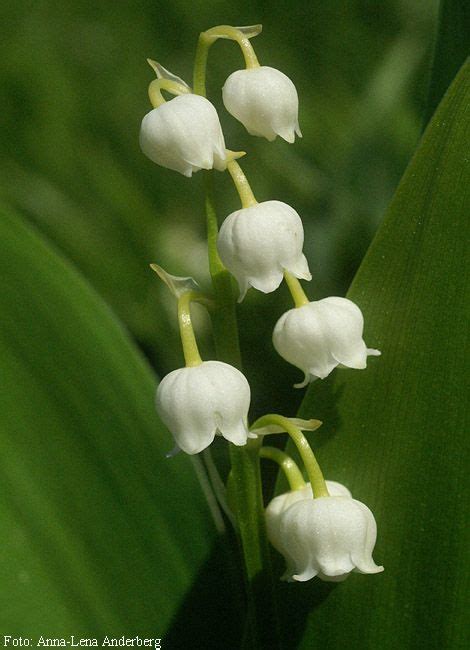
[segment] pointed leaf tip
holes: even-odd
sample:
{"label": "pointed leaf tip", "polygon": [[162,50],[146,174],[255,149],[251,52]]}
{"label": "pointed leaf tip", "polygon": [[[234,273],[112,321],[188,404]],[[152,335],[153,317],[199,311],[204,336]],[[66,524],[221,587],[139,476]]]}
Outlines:
{"label": "pointed leaf tip", "polygon": [[161,65],[157,61],[147,58],[147,61],[156,74],[158,79],[164,79],[172,81],[182,85],[186,88],[190,90],[190,86],[186,82],[176,75],[175,75]]}
{"label": "pointed leaf tip", "polygon": [[262,24],[255,24],[257,25],[245,26],[237,26],[236,29],[243,33],[247,38],[251,38],[256,36],[260,34],[262,31]]}
{"label": "pointed leaf tip", "polygon": [[167,286],[173,295],[178,298],[183,294],[189,291],[200,291],[200,287],[194,279],[190,277],[181,277],[172,275],[166,272],[162,267],[155,263],[151,263],[150,268],[157,273],[160,278]]}
{"label": "pointed leaf tip", "polygon": [[155,61],[149,58],[146,59],[151,68],[154,70],[158,78],[159,73],[158,70],[159,64]]}

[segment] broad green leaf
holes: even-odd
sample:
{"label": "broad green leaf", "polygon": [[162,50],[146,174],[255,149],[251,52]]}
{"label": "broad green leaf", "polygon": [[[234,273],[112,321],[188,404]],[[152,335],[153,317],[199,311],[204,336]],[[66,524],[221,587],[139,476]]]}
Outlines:
{"label": "broad green leaf", "polygon": [[441,0],[439,14],[438,28],[436,41],[424,122],[425,127],[442,98],[469,53],[470,47],[470,3],[466,0]]}
{"label": "broad green leaf", "polygon": [[301,410],[301,417],[316,417],[324,422],[323,428],[309,437],[317,442],[318,459],[327,478],[340,481],[373,510],[378,524],[378,541],[373,557],[386,568],[383,574],[368,576],[353,574],[342,584],[332,585],[315,580],[310,583],[287,585],[283,591],[292,647],[330,649],[469,648],[466,602],[469,561],[468,516],[468,426],[465,421],[465,389],[468,366],[464,353],[468,332],[468,231],[470,172],[470,64],[466,64],[445,96],[401,182],[385,218],[348,294],[364,310],[367,345],[382,349],[382,357],[370,360],[365,371],[337,370],[325,381],[312,384]]}
{"label": "broad green leaf", "polygon": [[0,395],[0,511],[2,550],[0,561],[0,631],[6,634],[27,636],[110,635],[142,635],[163,637],[213,543],[213,525],[187,456],[164,458],[173,441],[157,420],[153,405],[155,379],[109,310],[70,265],[18,219],[2,213],[0,221],[1,256],[0,325],[1,390]]}

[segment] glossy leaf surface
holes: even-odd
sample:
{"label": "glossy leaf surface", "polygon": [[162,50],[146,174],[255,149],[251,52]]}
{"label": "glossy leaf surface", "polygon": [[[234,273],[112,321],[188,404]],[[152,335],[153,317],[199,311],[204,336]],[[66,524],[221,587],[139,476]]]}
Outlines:
{"label": "glossy leaf surface", "polygon": [[466,608],[469,542],[468,537],[468,424],[465,420],[465,391],[468,369],[465,353],[468,330],[468,232],[470,172],[470,64],[465,65],[446,94],[400,184],[388,212],[348,294],[363,310],[366,323],[365,339],[368,345],[382,350],[382,358],[370,360],[365,371],[337,370],[325,381],[312,384],[299,415],[322,419],[325,425],[313,435],[325,477],[346,484],[355,497],[370,506],[377,519],[379,533],[374,558],[386,567],[383,574],[373,576],[351,575],[344,584],[333,585],[316,581],[302,585],[288,585],[282,589],[289,604],[292,641],[300,639],[299,647],[358,648],[468,648]]}

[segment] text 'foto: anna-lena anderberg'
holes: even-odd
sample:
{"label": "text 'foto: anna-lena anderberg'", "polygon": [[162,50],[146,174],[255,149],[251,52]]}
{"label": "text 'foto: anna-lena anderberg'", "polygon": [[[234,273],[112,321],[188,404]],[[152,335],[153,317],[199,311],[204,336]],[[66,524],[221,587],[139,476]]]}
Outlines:
{"label": "text 'foto: anna-lena anderberg'", "polygon": [[36,647],[142,647],[153,648],[156,650],[161,650],[161,638],[144,638],[137,636],[128,638],[124,636],[117,638],[105,636],[103,639],[93,638],[84,638],[72,635],[68,637],[50,637],[40,636],[36,641],[23,637],[13,637],[9,635],[4,635],[3,640],[3,646],[27,646],[36,645]]}

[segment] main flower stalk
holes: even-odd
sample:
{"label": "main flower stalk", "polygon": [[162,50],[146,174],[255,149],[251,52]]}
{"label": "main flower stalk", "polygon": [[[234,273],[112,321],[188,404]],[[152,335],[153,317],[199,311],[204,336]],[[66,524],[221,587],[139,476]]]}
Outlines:
{"label": "main flower stalk", "polygon": [[[268,642],[272,648],[278,647],[277,620],[268,540],[266,531],[259,459],[260,440],[250,440],[245,447],[230,446],[231,475],[229,500],[234,512],[245,565],[245,576],[248,606],[247,625],[251,626],[255,620],[258,626],[247,638],[253,638],[254,645]],[[213,190],[213,174],[205,171],[205,201],[209,265],[216,307],[211,311],[217,358],[240,369],[241,357],[235,307],[236,303],[231,276],[220,259],[217,248],[218,223]],[[209,47],[216,39],[204,33],[199,38],[194,68],[193,91],[201,96],[206,96],[206,66]]]}

